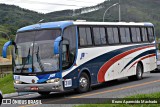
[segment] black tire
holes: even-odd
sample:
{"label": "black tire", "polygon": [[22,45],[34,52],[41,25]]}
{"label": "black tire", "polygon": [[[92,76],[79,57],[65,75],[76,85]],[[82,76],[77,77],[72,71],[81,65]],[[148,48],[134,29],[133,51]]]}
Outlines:
{"label": "black tire", "polygon": [[79,83],[78,82],[79,85],[77,89],[75,90],[79,93],[83,93],[86,92],[90,90],[90,80],[88,75],[84,72],[82,72],[80,76],[78,81]]}
{"label": "black tire", "polygon": [[37,92],[42,96],[46,96],[50,94],[50,92]]}
{"label": "black tire", "polygon": [[136,75],[132,76],[129,76],[128,79],[131,80],[141,80],[143,77],[143,68],[141,63],[138,63],[137,66],[136,71]]}
{"label": "black tire", "polygon": [[2,96],[0,93],[0,105],[1,107],[3,97]]}

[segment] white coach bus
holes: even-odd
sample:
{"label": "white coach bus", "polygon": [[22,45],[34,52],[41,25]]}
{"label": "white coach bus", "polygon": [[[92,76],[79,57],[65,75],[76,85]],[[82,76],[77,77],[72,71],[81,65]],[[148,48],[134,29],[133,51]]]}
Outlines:
{"label": "white coach bus", "polygon": [[14,41],[10,41],[5,44],[3,48],[3,57],[6,57],[7,53],[7,47],[14,44],[15,48],[13,51],[13,62],[14,86],[16,90],[20,92],[25,91],[39,92],[41,94],[49,94],[50,92],[63,91],[72,89],[76,89],[80,92],[84,92],[88,91],[91,85],[100,83],[124,77],[129,77],[129,79],[141,79],[144,72],[155,70],[157,68],[156,61],[156,53],[155,40],[154,25],[151,23],[138,23],[130,22],[132,23],[122,22],[88,22],[66,21],[56,22],[42,23],[24,27],[18,30],[16,38]]}

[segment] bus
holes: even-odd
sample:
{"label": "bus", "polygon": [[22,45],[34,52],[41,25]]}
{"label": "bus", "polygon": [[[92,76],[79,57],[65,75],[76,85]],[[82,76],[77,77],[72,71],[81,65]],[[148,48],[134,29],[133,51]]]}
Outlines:
{"label": "bus", "polygon": [[155,39],[154,24],[147,22],[140,23],[130,22],[98,22],[76,21],[59,21],[55,22],[40,23],[24,27],[19,29],[16,36],[15,40],[9,41],[4,44],[3,51],[3,57],[6,58],[7,54],[7,48],[11,45],[13,45],[12,56],[14,83],[14,87],[17,92],[37,92],[42,95],[46,95],[52,92],[60,92],[68,90],[75,90],[81,93],[89,91],[92,85],[100,84],[100,83],[125,77],[127,77],[131,80],[137,80],[142,79],[143,73],[151,71],[157,69],[156,58],[156,52]]}

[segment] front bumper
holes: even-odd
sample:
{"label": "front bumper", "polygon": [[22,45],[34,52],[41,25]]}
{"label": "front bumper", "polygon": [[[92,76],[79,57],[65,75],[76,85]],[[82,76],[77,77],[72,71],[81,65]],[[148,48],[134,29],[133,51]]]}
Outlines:
{"label": "front bumper", "polygon": [[[14,82],[14,87],[17,92],[59,92],[64,91],[63,87],[62,80],[61,81],[54,83],[50,83],[36,84],[15,84]],[[37,90],[31,90],[31,87],[36,87],[39,89]]]}

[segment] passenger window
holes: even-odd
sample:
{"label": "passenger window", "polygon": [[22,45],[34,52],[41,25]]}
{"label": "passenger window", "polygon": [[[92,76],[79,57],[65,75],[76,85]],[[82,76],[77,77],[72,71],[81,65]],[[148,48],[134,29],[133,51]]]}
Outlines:
{"label": "passenger window", "polygon": [[100,28],[100,34],[101,42],[102,44],[106,44],[106,39],[105,28]]}
{"label": "passenger window", "polygon": [[87,28],[86,29],[86,33],[87,41],[88,45],[92,45],[92,44],[91,31],[89,27]]}
{"label": "passenger window", "polygon": [[127,43],[131,42],[131,37],[129,28],[125,28],[126,35],[126,39]]}
{"label": "passenger window", "polygon": [[119,37],[118,32],[118,28],[113,28],[114,38],[114,43],[119,43]]}
{"label": "passenger window", "polygon": [[120,33],[121,41],[122,43],[126,43],[127,42],[126,37],[125,28],[120,28]]}
{"label": "passenger window", "polygon": [[95,45],[102,45],[106,44],[106,37],[105,32],[105,28],[99,27],[94,27],[93,29],[93,33]]}
{"label": "passenger window", "polygon": [[140,42],[141,42],[141,38],[140,29],[138,28],[136,28],[137,37],[137,41]]}
{"label": "passenger window", "polygon": [[141,37],[140,28],[131,28],[132,37],[132,41],[135,42],[141,42]]}
{"label": "passenger window", "polygon": [[99,28],[93,28],[93,32],[95,45],[100,45],[101,43],[99,31]]}
{"label": "passenger window", "polygon": [[92,45],[91,32],[90,28],[88,27],[79,27],[79,38],[80,46],[85,46]]}
{"label": "passenger window", "polygon": [[142,36],[142,41],[144,42],[148,41],[147,33],[147,29],[145,28],[141,28]]}
{"label": "passenger window", "polygon": [[108,39],[108,43],[111,44],[115,43],[114,42],[114,36],[112,28],[107,28]]}
{"label": "passenger window", "polygon": [[152,42],[154,41],[154,37],[153,28],[148,28],[148,31],[149,41]]}
{"label": "passenger window", "polygon": [[119,43],[118,29],[119,28],[114,27],[112,28],[108,27],[107,29],[108,41],[109,44],[115,44]]}
{"label": "passenger window", "polygon": [[138,42],[137,38],[136,34],[137,36],[136,32],[136,28],[131,28],[132,38],[133,43],[134,42]]}
{"label": "passenger window", "polygon": [[123,43],[127,43],[131,42],[130,33],[129,28],[120,28],[120,32],[121,42]]}

